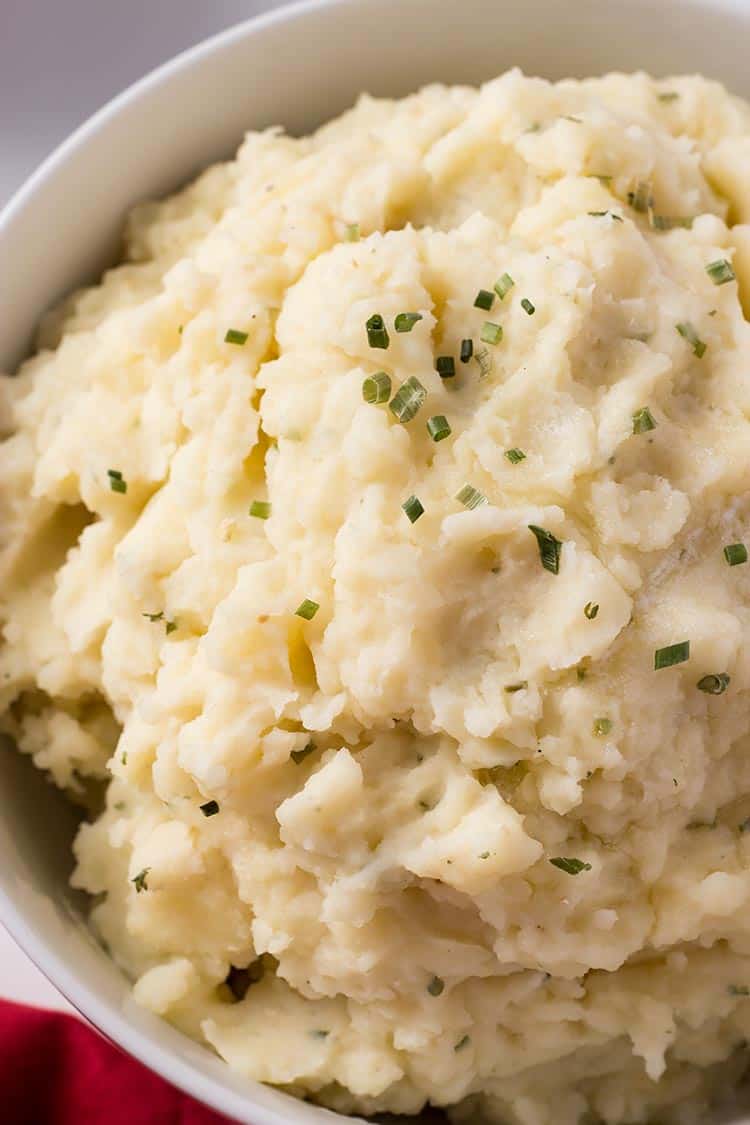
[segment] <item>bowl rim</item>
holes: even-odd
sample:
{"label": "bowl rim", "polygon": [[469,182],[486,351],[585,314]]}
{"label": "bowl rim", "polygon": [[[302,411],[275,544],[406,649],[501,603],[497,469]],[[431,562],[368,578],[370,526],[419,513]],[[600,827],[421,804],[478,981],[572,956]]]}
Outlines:
{"label": "bowl rim", "polygon": [[[170,1084],[224,1116],[247,1122],[251,1110],[253,1125],[288,1125],[293,1116],[293,1098],[279,1090],[274,1092],[290,1101],[288,1114],[257,1103],[253,1090],[263,1084],[234,1074],[235,1083],[247,1082],[246,1092],[217,1077],[199,1070],[164,1043],[131,1023],[126,1010],[99,998],[96,992],[27,918],[0,881],[0,922],[20,948],[50,982],[96,1031]],[[49,179],[78,156],[79,152],[118,115],[181,72],[242,39],[323,9],[357,6],[358,0],[294,0],[233,24],[174,55],[126,87],[95,111],[45,157],[0,210],[0,239],[34,201]],[[318,1112],[339,1121],[358,1120],[317,1107]],[[211,1056],[210,1049],[197,1042],[195,1046]],[[216,1055],[215,1064],[227,1066]]]}

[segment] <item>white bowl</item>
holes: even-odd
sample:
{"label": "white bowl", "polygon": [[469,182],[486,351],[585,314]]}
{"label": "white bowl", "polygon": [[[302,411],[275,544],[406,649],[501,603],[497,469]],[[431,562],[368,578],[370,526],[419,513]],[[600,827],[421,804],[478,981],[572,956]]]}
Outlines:
{"label": "white bowl", "polygon": [[[398,96],[428,81],[477,83],[513,65],[552,78],[643,68],[657,75],[697,71],[723,80],[734,92],[750,95],[750,1],[739,0],[507,0],[312,0],[237,26],[178,57],[121,95],[83,126],[37,172],[0,216],[0,368],[10,371],[25,353],[38,317],[55,299],[98,273],[113,258],[124,214],[135,201],[170,191],[206,165],[233,152],[246,129],[281,123],[293,132],[306,131],[347,107],[361,91]],[[132,1003],[123,977],[90,937],[85,925],[84,903],[67,887],[75,814],[32,766],[12,750],[0,749],[0,919],[47,976],[105,1035],[178,1086],[235,1119],[255,1125],[333,1120],[332,1114],[235,1076],[216,1057]]]}

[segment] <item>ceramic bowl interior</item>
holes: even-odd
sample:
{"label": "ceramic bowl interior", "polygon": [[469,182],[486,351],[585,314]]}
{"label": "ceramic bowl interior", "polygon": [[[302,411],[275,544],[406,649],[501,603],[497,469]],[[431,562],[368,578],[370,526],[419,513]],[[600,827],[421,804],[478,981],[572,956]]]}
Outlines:
{"label": "ceramic bowl interior", "polygon": [[[293,133],[305,132],[349,106],[361,91],[398,96],[433,81],[478,83],[514,65],[552,79],[642,68],[658,75],[695,71],[723,80],[734,92],[750,95],[750,3],[743,0],[547,0],[314,0],[235,27],[174,60],[116,99],[73,136],[41,168],[0,216],[0,368],[10,372],[26,353],[39,315],[57,298],[96,275],[115,258],[124,214],[134,202],[173,190],[211,162],[233,153],[245,130],[280,123]],[[76,814],[25,758],[5,746],[0,751],[0,919],[58,988],[107,1036],[179,1086],[237,1120],[258,1125],[323,1122],[336,1116],[231,1074],[220,1060],[132,1003],[123,977],[92,939],[85,926],[85,903],[67,887]]]}

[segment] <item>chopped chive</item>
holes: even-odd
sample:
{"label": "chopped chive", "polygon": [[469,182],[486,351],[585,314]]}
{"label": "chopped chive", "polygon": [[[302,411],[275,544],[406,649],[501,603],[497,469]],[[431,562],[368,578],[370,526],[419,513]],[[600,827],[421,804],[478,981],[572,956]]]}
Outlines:
{"label": "chopped chive", "polygon": [[715,285],[719,286],[735,280],[735,273],[730,263],[725,259],[719,259],[708,264],[705,268],[707,273]]}
{"label": "chopped chive", "polygon": [[471,1040],[469,1035],[465,1034],[454,1046],[454,1051],[456,1052],[460,1051],[470,1044]]}
{"label": "chopped chive", "polygon": [[266,520],[270,517],[272,510],[271,502],[254,500],[249,507],[249,515],[262,520]]}
{"label": "chopped chive", "polygon": [[503,300],[505,296],[515,284],[513,278],[506,272],[501,275],[494,285],[494,289],[500,299]]}
{"label": "chopped chive", "polygon": [[407,423],[413,419],[425,401],[427,391],[415,376],[409,376],[401,386],[389,404],[390,410],[400,422]]}
{"label": "chopped chive", "polygon": [[632,418],[633,429],[632,430],[633,434],[639,434],[650,431],[656,428],[656,423],[648,407],[643,407],[633,413]]}
{"label": "chopped chive", "polygon": [[143,613],[142,616],[146,617],[151,623],[157,622],[163,619],[164,615],[163,611],[159,611],[158,613]]}
{"label": "chopped chive", "polygon": [[224,339],[226,343],[242,346],[247,342],[248,337],[248,333],[237,329],[228,329],[225,335]]}
{"label": "chopped chive", "polygon": [[731,680],[730,674],[725,673],[718,674],[710,674],[703,677],[697,682],[698,689],[708,694],[717,695],[723,694],[727,689]]}
{"label": "chopped chive", "polygon": [[403,510],[412,524],[416,522],[424,512],[424,508],[417,496],[411,495],[402,505]]}
{"label": "chopped chive", "polygon": [[383,318],[380,314],[373,314],[366,322],[366,329],[368,341],[370,347],[380,349],[387,349],[389,345],[389,336]]}
{"label": "chopped chive", "polygon": [[677,100],[680,96],[678,92],[674,91],[665,91],[657,94],[657,97],[660,102],[669,103]]}
{"label": "chopped chive", "polygon": [[365,402],[369,404],[376,404],[387,402],[390,397],[391,391],[391,378],[385,371],[378,371],[374,375],[366,377],[362,385],[362,395]]}
{"label": "chopped chive", "polygon": [[474,356],[480,370],[480,378],[483,379],[489,375],[492,369],[493,362],[489,351],[485,346],[478,350]]}
{"label": "chopped chive", "polygon": [[503,339],[503,330],[501,325],[489,321],[485,321],[480,332],[480,337],[483,342],[496,345]]}
{"label": "chopped chive", "polygon": [[591,864],[576,858],[560,857],[556,857],[549,860],[552,865],[570,875],[576,875],[584,871],[591,870]]}
{"label": "chopped chive", "polygon": [[147,877],[151,869],[147,867],[139,872],[131,881],[134,884],[137,894],[148,890],[147,881]]}
{"label": "chopped chive", "polygon": [[676,330],[691,346],[694,354],[700,359],[705,353],[707,346],[698,336],[694,328],[690,322],[681,322],[676,325]]}
{"label": "chopped chive", "polygon": [[519,682],[505,686],[504,689],[505,693],[513,694],[525,689],[529,686],[527,681],[519,681]]}
{"label": "chopped chive", "polygon": [[628,193],[628,201],[633,210],[642,213],[646,213],[653,204],[651,192],[651,185],[645,181],[640,181],[636,186],[635,190]]}
{"label": "chopped chive", "polygon": [[479,853],[479,858],[483,860],[489,858],[491,853],[489,851],[485,851],[481,853]]}
{"label": "chopped chive", "polygon": [[355,242],[359,241],[361,236],[359,223],[354,223],[352,224],[347,224],[345,232],[346,240],[350,242]]}
{"label": "chopped chive", "polygon": [[437,356],[435,363],[435,368],[442,379],[455,377],[455,362],[453,356]]}
{"label": "chopped chive", "polygon": [[693,218],[689,216],[680,217],[672,216],[658,215],[654,213],[653,208],[649,208],[648,212],[650,225],[652,229],[666,231],[679,228],[688,229],[692,229]]}
{"label": "chopped chive", "polygon": [[480,289],[477,294],[474,301],[474,307],[479,308],[485,311],[490,311],[495,299],[495,294],[492,292],[484,289]]}
{"label": "chopped chive", "polygon": [[215,800],[211,800],[199,806],[200,810],[206,818],[211,817],[219,813],[220,809],[218,802]]}
{"label": "chopped chive", "polygon": [[584,614],[587,619],[591,620],[595,619],[598,614],[600,608],[598,603],[587,602],[584,608]]}
{"label": "chopped chive", "polygon": [[444,982],[439,976],[433,976],[430,981],[427,987],[427,992],[434,997],[441,995],[444,990]]}
{"label": "chopped chive", "polygon": [[730,995],[735,996],[750,996],[750,987],[742,985],[730,984],[727,990]]}
{"label": "chopped chive", "polygon": [[670,667],[689,660],[690,650],[690,643],[688,639],[687,641],[680,642],[655,650],[654,657],[654,670],[658,670]]}
{"label": "chopped chive", "polygon": [[481,492],[467,482],[454,497],[468,509],[471,510],[488,503],[487,497]]}
{"label": "chopped chive", "polygon": [[504,455],[509,462],[514,465],[518,464],[526,459],[526,454],[519,448],[515,447],[505,451]]}
{"label": "chopped chive", "polygon": [[305,598],[295,611],[295,615],[309,621],[313,619],[319,609],[319,603],[307,598]]}
{"label": "chopped chive", "polygon": [[531,301],[527,298],[523,298],[520,303],[525,312],[530,316],[536,312],[535,307]]}
{"label": "chopped chive", "polygon": [[460,359],[462,363],[467,363],[472,358],[473,350],[473,340],[470,338],[466,338],[461,340],[460,351]]}
{"label": "chopped chive", "polygon": [[123,494],[127,493],[127,483],[124,479],[121,471],[108,468],[107,473],[111,490],[114,492]]}
{"label": "chopped chive", "polygon": [[322,1040],[326,1039],[330,1034],[328,1030],[316,1028],[317,1029],[311,1029],[309,1033],[311,1038]]}
{"label": "chopped chive", "polygon": [[434,442],[440,442],[449,436],[452,432],[451,427],[444,415],[436,415],[428,419],[427,424],[427,431]]}
{"label": "chopped chive", "polygon": [[746,563],[748,560],[748,550],[744,543],[735,543],[724,547],[723,554],[729,566],[734,566]]}
{"label": "chopped chive", "polygon": [[594,719],[593,728],[592,726],[593,734],[597,737],[602,737],[610,733],[613,725],[611,719],[604,717]]}
{"label": "chopped chive", "polygon": [[622,222],[624,221],[621,215],[609,210],[602,210],[600,211],[588,211],[587,214],[592,217],[605,217],[610,216],[613,221]]}
{"label": "chopped chive", "polygon": [[571,122],[579,124],[583,123],[582,119],[576,116],[568,114],[563,114],[561,119],[567,120]]}
{"label": "chopped chive", "polygon": [[165,620],[165,632],[167,636],[178,629],[178,621],[175,619],[171,620]]}
{"label": "chopped chive", "polygon": [[293,750],[290,755],[291,760],[296,764],[299,764],[315,750],[315,743],[310,739],[303,748],[299,750]]}
{"label": "chopped chive", "polygon": [[549,531],[535,525],[528,525],[529,530],[536,536],[542,566],[551,573],[558,574],[562,543]]}
{"label": "chopped chive", "polygon": [[409,333],[417,322],[423,319],[422,314],[413,312],[403,312],[396,315],[394,322],[394,326],[397,333]]}

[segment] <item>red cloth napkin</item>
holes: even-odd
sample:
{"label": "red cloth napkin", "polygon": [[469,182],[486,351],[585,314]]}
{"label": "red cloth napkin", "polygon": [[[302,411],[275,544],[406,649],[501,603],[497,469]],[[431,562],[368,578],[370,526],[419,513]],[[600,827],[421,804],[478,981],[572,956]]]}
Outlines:
{"label": "red cloth napkin", "polygon": [[231,1125],[227,1119],[190,1098],[120,1051],[78,1020],[62,1013],[49,1012],[0,1001],[0,1122],[4,1125]]}

